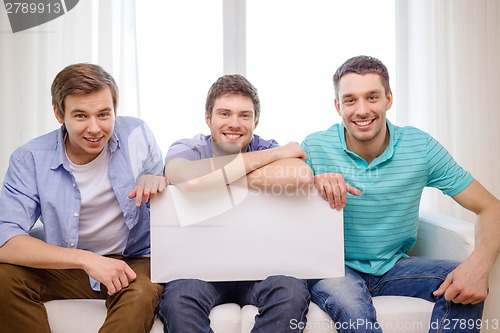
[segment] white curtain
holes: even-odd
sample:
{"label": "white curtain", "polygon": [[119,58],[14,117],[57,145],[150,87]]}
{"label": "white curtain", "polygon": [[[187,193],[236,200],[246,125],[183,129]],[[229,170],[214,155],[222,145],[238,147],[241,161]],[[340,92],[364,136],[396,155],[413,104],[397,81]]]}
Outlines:
{"label": "white curtain", "polygon": [[[397,95],[398,124],[415,126],[428,132],[436,138],[446,147],[459,163],[469,171],[496,196],[500,198],[500,176],[498,169],[500,160],[500,0],[397,0],[397,29]],[[436,190],[425,191],[421,208],[434,210],[473,221],[474,217],[456,204],[452,199],[446,198]]]}
{"label": "white curtain", "polygon": [[61,17],[43,25],[13,34],[5,11],[0,14],[0,135],[2,144],[0,146],[0,181],[2,181],[8,165],[8,158],[14,149],[31,139],[59,127],[52,111],[50,89],[53,78],[61,69],[70,64],[81,62],[95,63],[100,65],[113,75],[120,88],[120,102],[118,114],[139,116],[135,36],[135,0],[82,0],[71,10]]}

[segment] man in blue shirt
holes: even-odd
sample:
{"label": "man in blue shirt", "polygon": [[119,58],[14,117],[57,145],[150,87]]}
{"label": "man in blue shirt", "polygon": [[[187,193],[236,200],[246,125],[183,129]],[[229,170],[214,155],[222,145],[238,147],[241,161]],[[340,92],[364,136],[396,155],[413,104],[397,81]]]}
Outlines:
{"label": "man in blue shirt", "polygon": [[[62,128],[36,138],[19,148],[11,156],[0,199],[0,299],[4,305],[0,314],[1,332],[51,332],[43,302],[58,299],[106,299],[107,316],[100,332],[149,332],[154,320],[156,309],[163,287],[150,281],[149,208],[131,199],[142,188],[136,188],[136,182],[144,175],[161,175],[163,171],[163,158],[152,133],[142,120],[129,117],[116,117],[118,101],[118,88],[113,78],[99,66],[90,64],[75,64],[67,67],[57,74],[52,85],[52,100],[55,116]],[[44,225],[45,242],[30,236],[29,232],[39,218]]]}
{"label": "man in blue shirt", "polygon": [[[324,131],[308,135],[302,145],[308,156],[307,162],[313,169],[316,187],[333,208],[344,208],[345,251],[346,277],[309,281],[312,300],[331,316],[339,332],[382,332],[383,324],[377,322],[375,310],[371,301],[372,296],[392,295],[416,297],[435,302],[429,332],[479,332],[484,299],[488,293],[488,278],[500,250],[499,201],[491,194],[453,159],[443,146],[428,134],[413,127],[397,127],[385,118],[393,102],[388,71],[384,64],[374,57],[360,56],[347,60],[334,74],[335,106],[343,121]],[[460,264],[450,261],[408,257],[405,252],[415,244],[418,226],[418,214],[422,190],[427,186],[438,188],[461,205],[479,216],[476,247],[466,261]],[[456,322],[469,324],[457,327]]]}
{"label": "man in blue shirt", "polygon": [[[211,134],[207,136],[199,135],[194,138],[174,142],[166,156],[166,176],[172,184],[182,186],[188,190],[195,190],[201,187],[215,185],[216,180],[222,180],[226,186],[242,179],[247,187],[268,191],[273,186],[285,186],[289,192],[312,184],[312,171],[303,161],[305,153],[297,143],[290,143],[281,147],[273,140],[265,140],[253,134],[259,120],[260,104],[256,89],[242,75],[227,75],[218,79],[209,90],[205,110],[205,119]],[[305,321],[309,300],[309,295],[305,281],[288,276],[271,276],[262,281],[209,282],[192,279],[175,280],[167,284],[161,299],[159,314],[164,324],[165,332],[186,333],[202,333],[211,332],[209,314],[212,308],[223,303],[237,303],[241,306],[248,304],[255,305],[259,310],[252,332],[299,332],[289,323],[293,320]],[[223,174],[223,178],[209,179],[216,174]]]}

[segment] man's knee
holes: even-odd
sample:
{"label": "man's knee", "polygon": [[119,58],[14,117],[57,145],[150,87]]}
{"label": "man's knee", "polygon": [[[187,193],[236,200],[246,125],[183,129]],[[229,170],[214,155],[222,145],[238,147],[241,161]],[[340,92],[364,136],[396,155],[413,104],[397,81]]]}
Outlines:
{"label": "man's knee", "polygon": [[202,302],[212,302],[214,295],[214,287],[208,282],[195,279],[181,279],[168,282],[166,285],[161,298],[162,307],[174,306],[179,306],[191,301]]}
{"label": "man's knee", "polygon": [[324,309],[337,308],[341,305],[340,307],[349,311],[356,311],[360,304],[366,303],[367,304],[371,303],[371,296],[367,291],[364,285],[358,281],[347,277],[342,277],[338,278],[330,278],[321,280],[314,284],[310,285],[310,292],[312,301]]}
{"label": "man's knee", "polygon": [[131,288],[138,297],[153,297],[159,299],[164,289],[163,285],[157,283],[153,283],[148,277],[144,276],[138,276],[135,281],[130,284],[128,288]]}
{"label": "man's knee", "polygon": [[262,299],[269,298],[279,298],[274,300],[283,302],[292,307],[297,307],[301,308],[308,305],[310,299],[310,295],[307,286],[306,281],[288,276],[271,276],[259,283],[260,294]]}
{"label": "man's knee", "polygon": [[12,297],[12,295],[23,291],[21,290],[30,291],[32,294],[37,288],[31,286],[34,276],[30,272],[30,270],[24,267],[10,264],[0,263],[0,284],[3,288],[0,288],[0,299],[4,300],[9,298],[4,297]]}

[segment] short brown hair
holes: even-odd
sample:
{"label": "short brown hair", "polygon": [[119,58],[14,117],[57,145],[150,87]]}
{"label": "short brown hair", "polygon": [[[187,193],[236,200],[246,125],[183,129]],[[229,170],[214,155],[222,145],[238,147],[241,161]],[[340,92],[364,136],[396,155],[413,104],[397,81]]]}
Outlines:
{"label": "short brown hair", "polygon": [[227,94],[238,94],[243,96],[250,97],[253,103],[254,109],[255,121],[260,117],[260,101],[257,93],[257,89],[243,76],[238,74],[233,74],[231,75],[226,75],[219,78],[210,88],[207,97],[205,107],[205,112],[211,117],[214,105],[217,98]]}
{"label": "short brown hair", "polygon": [[353,73],[361,75],[367,74],[371,73],[379,75],[386,94],[388,94],[391,90],[389,82],[389,74],[387,68],[379,59],[369,56],[360,55],[349,59],[340,66],[335,73],[333,77],[333,81],[334,85],[336,98],[339,99],[338,93],[339,91],[339,83],[341,78],[345,75],[349,73]]}
{"label": "short brown hair", "polygon": [[112,76],[99,65],[84,63],[78,63],[66,67],[57,74],[53,81],[51,88],[52,100],[52,104],[57,110],[60,117],[64,119],[64,101],[66,96],[71,95],[80,95],[95,92],[106,87],[109,87],[113,102],[114,111],[116,112],[118,105],[118,98],[119,94],[117,85]]}

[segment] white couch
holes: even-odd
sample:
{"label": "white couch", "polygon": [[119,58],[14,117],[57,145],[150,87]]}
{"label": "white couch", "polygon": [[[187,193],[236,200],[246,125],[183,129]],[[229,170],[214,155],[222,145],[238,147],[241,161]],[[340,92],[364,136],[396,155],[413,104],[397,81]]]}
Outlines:
{"label": "white couch", "polygon": [[[425,212],[420,213],[420,225],[418,241],[410,254],[439,258],[445,258],[457,260],[463,260],[474,247],[474,224],[441,215]],[[383,325],[385,333],[415,332],[413,333],[427,332],[433,304],[424,300],[405,297],[392,297],[387,296],[373,298],[379,322]],[[53,333],[93,333],[97,332],[105,317],[106,312],[104,301],[94,300],[57,300],[46,303],[50,325]],[[235,304],[223,304],[213,309],[210,315],[212,328],[215,333],[247,333],[251,330],[257,310],[254,306],[246,306],[242,308]],[[497,262],[490,279],[490,294],[486,302],[481,333],[492,332],[498,332],[500,328],[500,261]],[[305,333],[319,333],[336,332],[329,316],[312,303],[307,316],[308,320]],[[164,332],[160,320],[156,319],[151,332],[156,333]],[[291,325],[299,325],[292,322]]]}

